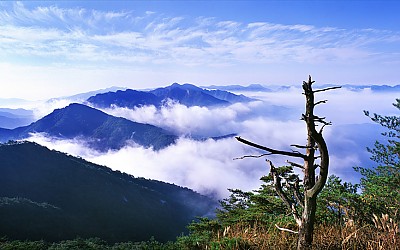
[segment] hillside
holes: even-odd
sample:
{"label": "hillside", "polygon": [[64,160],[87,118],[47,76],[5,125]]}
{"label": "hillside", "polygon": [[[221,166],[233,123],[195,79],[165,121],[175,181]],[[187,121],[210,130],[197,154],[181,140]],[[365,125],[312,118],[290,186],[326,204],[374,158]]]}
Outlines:
{"label": "hillside", "polygon": [[162,129],[152,125],[139,123],[128,120],[124,118],[115,117],[93,108],[80,104],[73,103],[64,108],[55,110],[48,115],[30,125],[10,130],[0,129],[0,141],[23,139],[29,137],[29,133],[45,133],[52,137],[67,139],[79,138],[83,140],[92,148],[103,151],[111,149],[119,149],[131,142],[147,147],[152,147],[155,149],[160,149],[173,143],[177,137]]}
{"label": "hillside", "polygon": [[110,242],[147,240],[152,236],[161,241],[171,240],[185,230],[185,225],[197,216],[202,216],[207,214],[215,208],[215,202],[188,189],[165,183],[137,178],[62,153],[50,150],[37,144],[29,142],[4,144],[0,145],[0,216],[0,236],[6,236],[10,239],[19,239],[56,241],[81,237],[85,238],[94,237],[99,237]]}

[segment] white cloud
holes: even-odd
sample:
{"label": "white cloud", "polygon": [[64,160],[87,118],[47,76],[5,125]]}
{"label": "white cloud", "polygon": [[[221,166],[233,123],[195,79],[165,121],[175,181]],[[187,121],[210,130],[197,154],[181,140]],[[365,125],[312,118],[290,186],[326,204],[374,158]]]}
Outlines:
{"label": "white cloud", "polygon": [[[258,155],[264,153],[242,144],[231,138],[216,141],[214,140],[197,141],[186,138],[180,138],[177,143],[159,151],[132,145],[123,148],[119,150],[102,153],[91,150],[80,140],[58,140],[35,133],[30,139],[51,148],[63,151],[132,175],[165,181],[188,187],[205,194],[213,194],[222,199],[228,194],[227,188],[239,188],[245,190],[256,189],[260,184],[259,178],[270,171],[262,158],[247,158],[240,160],[232,159],[246,155]],[[267,102],[260,101],[215,108],[197,107],[187,107],[173,102],[159,110],[152,106],[136,108],[132,110],[124,108],[107,109],[106,112],[136,121],[158,125],[173,131],[180,135],[191,135],[214,136],[236,132],[242,137],[263,145],[286,151],[295,150],[290,144],[304,144],[306,139],[305,123],[299,119],[304,103],[304,98],[297,87],[281,92],[253,93]],[[372,112],[389,114],[395,110],[391,105],[397,93],[377,93],[366,90],[362,92],[343,90],[318,93],[316,98],[329,99],[328,103],[317,108],[316,115],[327,116],[327,120],[333,120],[334,124],[325,128],[324,135],[329,147],[331,159],[330,174],[335,174],[347,181],[357,182],[359,177],[351,168],[357,165],[368,167],[373,166],[366,148],[379,138],[380,127],[372,123],[363,115],[362,110],[372,108]],[[276,166],[284,165],[288,159],[296,162],[296,159],[279,156],[268,156]],[[276,104],[285,105],[272,108]],[[293,110],[298,115],[292,115]]]}
{"label": "white cloud", "polygon": [[4,42],[0,47],[0,55],[6,53],[12,47],[13,54],[23,56],[60,56],[70,63],[80,63],[90,61],[102,62],[106,61],[123,63],[144,62],[158,62],[197,65],[254,63],[258,64],[269,63],[283,63],[289,61],[315,63],[327,62],[344,63],[351,61],[382,60],[374,45],[384,43],[396,43],[400,41],[399,34],[393,32],[374,30],[346,30],[330,27],[318,27],[300,24],[288,25],[261,22],[247,24],[230,20],[222,21],[210,18],[192,19],[180,17],[165,17],[156,13],[143,13],[144,16],[135,16],[129,12],[105,12],[80,8],[70,9],[63,9],[56,6],[48,6],[28,8],[21,3],[15,3],[13,8],[0,11],[0,23],[4,24],[0,30],[0,40]]}
{"label": "white cloud", "polygon": [[154,150],[137,146],[128,146],[117,151],[110,151],[104,154],[91,150],[85,146],[83,141],[75,140],[58,140],[53,138],[49,138],[42,134],[32,134],[28,140],[34,141],[40,144],[59,151],[66,152],[72,155],[79,156],[98,164],[105,165],[113,169],[128,173],[138,177],[142,177],[160,180],[191,188],[201,193],[209,195],[214,195],[219,198],[226,197],[228,193],[227,188],[240,188],[246,190],[256,189],[260,184],[259,178],[263,175],[267,173],[264,165],[255,166],[253,161],[233,160],[233,158],[240,156],[245,152],[250,152],[233,139],[199,141],[195,141],[187,139],[181,139],[174,145],[159,151]]}
{"label": "white cloud", "polygon": [[[141,87],[146,88],[161,84],[168,84],[172,82],[191,82],[199,84],[248,84],[252,83],[275,84],[291,84],[304,74],[312,73],[322,81],[360,84],[397,83],[397,69],[400,63],[397,49],[400,38],[398,31],[365,29],[357,30],[299,24],[287,25],[267,22],[251,23],[240,22],[236,20],[221,20],[212,17],[168,16],[164,13],[140,13],[133,10],[123,11],[103,11],[81,8],[59,8],[56,3],[39,3],[39,7],[30,7],[35,4],[15,3],[2,3],[0,14],[0,69],[3,79],[17,86],[19,90],[7,90],[0,93],[4,97],[13,97],[24,98],[30,94],[34,98],[47,98],[70,94],[73,89],[81,92],[96,88],[104,88],[112,85]],[[5,65],[11,65],[14,70],[10,71]],[[48,91],[38,91],[42,87]]]}
{"label": "white cloud", "polygon": [[[149,123],[172,131],[180,135],[207,136],[217,136],[239,132],[239,123],[242,116],[251,114],[251,106],[240,104],[236,104],[226,107],[211,108],[194,106],[195,107],[190,107],[177,103],[166,103],[168,104],[158,109],[153,106],[149,106],[137,107],[133,109],[116,107],[103,110],[111,115],[124,117],[131,120],[144,123]],[[254,103],[250,105],[258,105]]]}

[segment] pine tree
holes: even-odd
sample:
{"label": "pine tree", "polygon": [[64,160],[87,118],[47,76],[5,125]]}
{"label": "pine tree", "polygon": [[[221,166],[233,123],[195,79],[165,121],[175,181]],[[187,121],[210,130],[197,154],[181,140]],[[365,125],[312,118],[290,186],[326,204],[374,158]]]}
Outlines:
{"label": "pine tree", "polygon": [[[400,140],[400,116],[384,116],[373,113],[372,117],[368,111],[364,111],[366,115],[370,117],[372,121],[376,122],[387,129],[387,131],[381,134],[386,138],[385,142],[376,141],[373,148],[368,148],[368,151],[372,154],[371,159],[380,164],[374,168],[357,167],[354,169],[362,174],[361,185],[364,202],[365,202],[370,213],[374,213],[380,216],[380,214],[389,214],[390,217],[399,221],[400,217]],[[396,99],[396,103],[392,104],[400,111],[400,99]]]}

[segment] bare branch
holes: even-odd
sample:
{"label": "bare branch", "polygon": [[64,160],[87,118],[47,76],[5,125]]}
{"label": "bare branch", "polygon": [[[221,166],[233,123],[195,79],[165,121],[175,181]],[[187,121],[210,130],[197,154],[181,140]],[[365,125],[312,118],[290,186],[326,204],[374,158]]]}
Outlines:
{"label": "bare branch", "polygon": [[254,143],[240,137],[235,137],[238,141],[253,147],[266,151],[270,152],[272,154],[286,155],[287,156],[296,157],[300,158],[307,159],[307,156],[298,152],[292,152],[277,150],[267,147]]}
{"label": "bare branch", "polygon": [[320,167],[320,165],[318,164],[314,164],[314,170]]}
{"label": "bare branch", "polygon": [[334,87],[330,87],[322,89],[316,90],[313,91],[313,93],[321,92],[330,90],[337,89],[341,88],[341,86],[336,86]]}
{"label": "bare branch", "polygon": [[325,127],[325,126],[330,125],[332,124],[323,124],[323,125],[320,130],[319,133],[320,134],[322,134],[323,130]]}
{"label": "bare branch", "polygon": [[304,166],[300,164],[292,162],[288,160],[286,162],[290,164],[291,166],[296,167],[303,169],[304,169]]}
{"label": "bare branch", "polygon": [[271,153],[265,153],[267,154],[255,155],[245,155],[241,157],[234,158],[233,160],[238,160],[248,158],[260,158],[266,156],[271,155]]}
{"label": "bare branch", "polygon": [[298,225],[300,226],[302,222],[301,223],[301,218],[299,215],[294,202],[290,200],[288,196],[285,193],[282,188],[281,178],[277,172],[272,162],[268,160],[266,160],[269,164],[271,168],[271,175],[273,176],[273,180],[275,188],[276,191],[278,195],[291,210],[294,218]]}
{"label": "bare branch", "polygon": [[327,118],[325,117],[321,117],[314,115],[313,118],[315,120],[323,120]]}
{"label": "bare branch", "polygon": [[289,232],[292,233],[299,234],[297,233],[299,232],[288,229],[279,227],[276,223],[275,226],[275,227],[280,230],[283,231]]}
{"label": "bare branch", "polygon": [[293,153],[297,153],[300,154],[302,153],[296,150],[292,150]]}
{"label": "bare branch", "polygon": [[315,103],[314,102],[314,106],[321,104],[323,104],[327,102],[329,100],[322,100],[320,101],[319,101]]}
{"label": "bare branch", "polygon": [[326,117],[322,117],[314,116],[313,119],[317,122],[319,122],[325,125],[331,125],[331,122],[327,122],[325,121]]}
{"label": "bare branch", "polygon": [[295,144],[291,144],[290,146],[304,149],[310,148],[310,146],[300,145]]}
{"label": "bare branch", "polygon": [[297,178],[294,184],[294,194],[297,200],[298,200],[298,204],[300,204],[300,205],[303,209],[305,208],[304,205],[304,200],[302,196],[301,197],[300,189],[300,185],[299,181],[300,182],[299,178]]}

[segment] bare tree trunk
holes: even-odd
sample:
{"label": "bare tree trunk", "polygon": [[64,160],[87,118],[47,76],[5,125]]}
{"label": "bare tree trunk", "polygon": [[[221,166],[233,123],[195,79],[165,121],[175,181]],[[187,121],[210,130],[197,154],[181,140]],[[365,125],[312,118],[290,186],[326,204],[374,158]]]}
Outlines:
{"label": "bare tree trunk", "polygon": [[[306,112],[303,116],[307,126],[307,140],[306,155],[307,157],[304,161],[304,177],[303,181],[304,187],[304,208],[299,229],[298,250],[311,249],[313,238],[314,225],[317,202],[317,196],[325,184],[328,174],[329,158],[327,146],[322,136],[322,130],[324,126],[330,124],[324,121],[324,119],[314,115],[314,108],[316,104],[314,98],[315,91],[313,91],[312,86],[313,81],[312,81],[310,76],[308,82],[303,82],[303,88],[306,99]],[[321,159],[320,164],[316,165],[315,162],[315,151],[318,149]],[[322,128],[318,133],[316,130],[316,122],[322,123]],[[316,179],[316,168],[319,167],[320,172],[318,177]]]}
{"label": "bare tree trunk", "polygon": [[[295,151],[287,151],[277,150],[254,143],[238,137],[237,140],[253,147],[269,152],[267,155],[276,154],[299,158],[303,159],[303,165],[292,162],[288,162],[294,167],[301,168],[304,174],[303,183],[304,190],[303,194],[300,193],[299,182],[299,178],[293,183],[289,185],[294,194],[293,198],[285,192],[282,186],[282,181],[279,173],[270,161],[268,161],[271,167],[271,173],[276,191],[279,196],[291,210],[294,218],[298,225],[298,250],[304,250],[311,249],[312,245],[317,201],[317,196],[324,186],[328,177],[329,157],[327,146],[322,135],[323,128],[331,123],[325,121],[325,118],[314,115],[314,110],[315,106],[326,102],[326,100],[315,102],[314,97],[314,93],[335,89],[341,87],[333,87],[317,90],[312,89],[313,82],[310,75],[308,81],[303,81],[303,88],[306,101],[305,114],[302,115],[302,120],[306,121],[307,129],[307,143],[305,146],[299,145],[291,145],[301,149],[305,149],[305,154]],[[303,210],[301,216],[296,205],[301,206]],[[322,126],[317,132],[316,129],[318,125]],[[319,163],[315,163],[316,159],[319,159]],[[319,173],[315,172],[319,167]],[[315,154],[318,150],[318,155]]]}
{"label": "bare tree trunk", "polygon": [[315,220],[316,204],[316,197],[312,198],[305,198],[304,211],[302,217],[302,222],[299,227],[298,232],[298,244],[297,249],[300,250],[307,249],[311,249],[313,238],[314,224]]}

